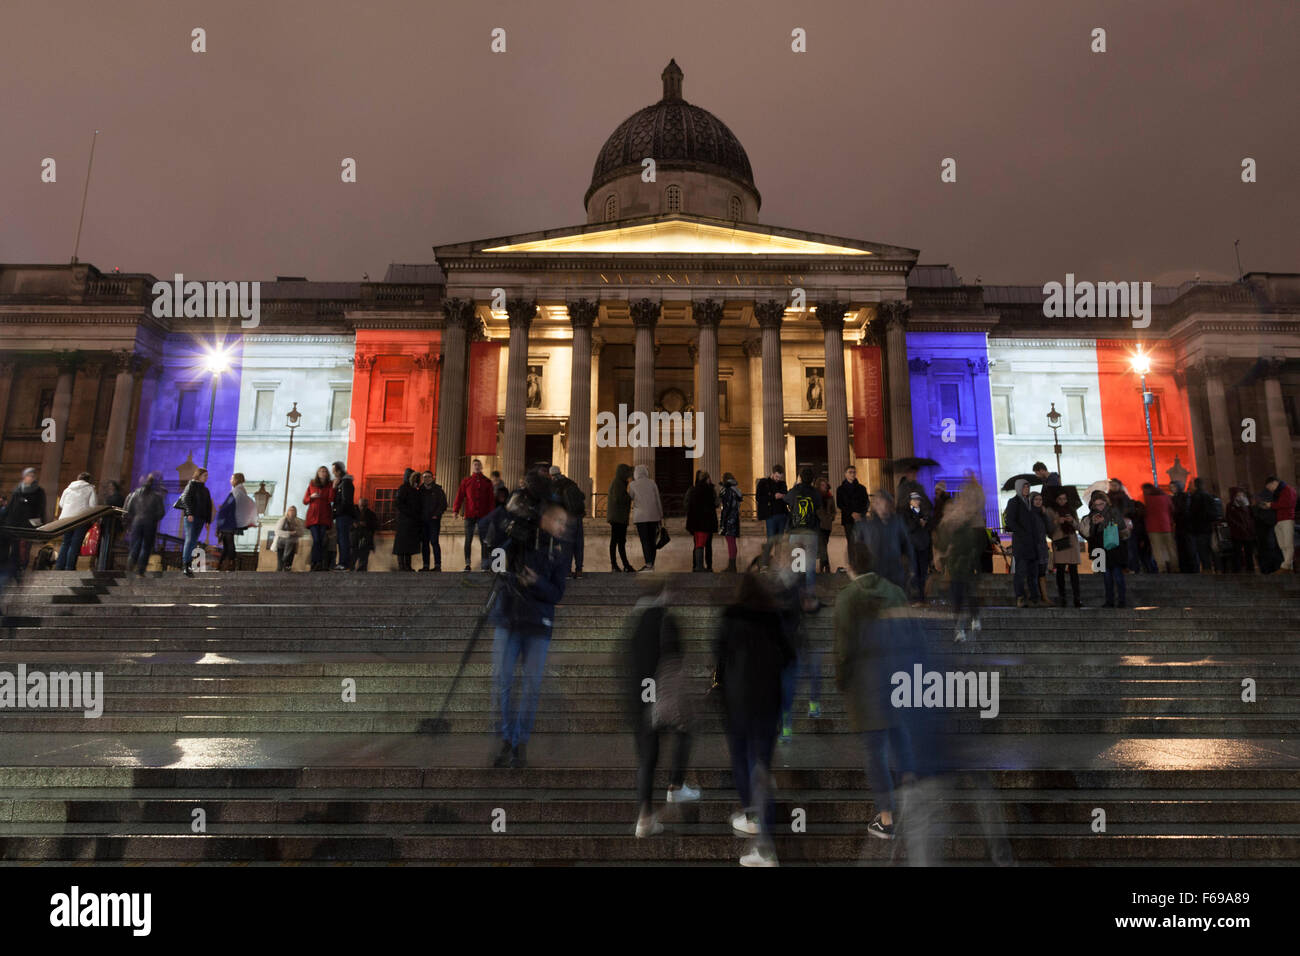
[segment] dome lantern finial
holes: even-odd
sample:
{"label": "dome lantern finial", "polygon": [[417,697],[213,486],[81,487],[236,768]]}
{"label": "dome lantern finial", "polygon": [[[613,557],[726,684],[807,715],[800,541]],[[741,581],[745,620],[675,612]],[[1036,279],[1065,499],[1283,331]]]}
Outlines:
{"label": "dome lantern finial", "polygon": [[683,74],[673,58],[669,63],[661,75],[663,82],[663,100],[682,100],[682,82]]}

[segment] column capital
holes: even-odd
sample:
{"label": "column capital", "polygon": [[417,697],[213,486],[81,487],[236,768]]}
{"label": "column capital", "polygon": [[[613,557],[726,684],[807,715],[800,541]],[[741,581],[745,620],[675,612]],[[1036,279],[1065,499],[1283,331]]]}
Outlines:
{"label": "column capital", "polygon": [[661,304],[648,298],[643,298],[629,303],[629,312],[635,328],[654,328],[661,314]]}
{"label": "column capital", "polygon": [[692,303],[691,312],[695,323],[701,328],[708,326],[716,331],[720,325],[723,318],[724,306],[722,302],[710,298],[706,298]]}
{"label": "column capital", "polygon": [[910,315],[910,303],[899,300],[882,301],[878,308],[878,313],[885,323],[887,328],[892,330],[895,326],[905,330],[908,324]]}
{"label": "column capital", "polygon": [[756,358],[761,356],[762,347],[761,338],[757,337],[746,338],[742,343],[742,348],[746,356],[750,358]]}
{"label": "column capital", "polygon": [[415,368],[422,371],[426,371],[435,367],[438,361],[438,356],[430,352],[416,354],[413,358]]}
{"label": "column capital", "polygon": [[763,302],[755,302],[753,308],[755,316],[760,328],[779,328],[783,319],[785,311],[785,302],[774,300],[768,300]]}
{"label": "column capital", "polygon": [[578,298],[567,303],[568,315],[573,328],[591,328],[599,314],[599,302],[583,298]]}
{"label": "column capital", "polygon": [[475,314],[476,308],[473,300],[452,297],[444,299],[442,303],[445,325],[459,327],[463,329],[468,327]]}
{"label": "column capital", "polygon": [[14,372],[18,365],[17,360],[11,357],[0,358],[0,375],[9,375]]}
{"label": "column capital", "polygon": [[84,364],[85,357],[80,351],[72,350],[59,350],[54,353],[54,362],[60,373],[75,372]]}
{"label": "column capital", "polygon": [[845,316],[848,310],[848,303],[835,300],[830,300],[818,304],[814,310],[823,331],[842,330]]}
{"label": "column capital", "polygon": [[509,327],[513,330],[520,327],[526,332],[529,328],[538,311],[536,300],[517,299],[507,300],[506,307]]}
{"label": "column capital", "polygon": [[968,368],[973,374],[978,375],[987,373],[990,366],[989,360],[984,355],[977,358],[967,358],[966,361]]}
{"label": "column capital", "polygon": [[698,361],[699,351],[699,347],[698,340],[692,338],[687,344],[688,353],[692,362]]}
{"label": "column capital", "polygon": [[487,331],[486,324],[482,318],[475,314],[472,318],[468,326],[468,341],[472,343],[477,342],[484,342],[490,340]]}
{"label": "column capital", "polygon": [[593,335],[591,341],[591,353],[593,357],[598,357],[606,343],[606,341],[603,336],[597,335]]}
{"label": "column capital", "polygon": [[354,367],[366,374],[371,373],[377,361],[377,353],[370,351],[363,352],[359,351],[355,354]]}
{"label": "column capital", "polygon": [[1282,372],[1287,360],[1281,357],[1268,357],[1259,359],[1259,371],[1261,376],[1265,378],[1278,378]]}
{"label": "column capital", "polygon": [[1197,374],[1203,377],[1218,377],[1225,371],[1228,361],[1225,357],[1213,355],[1200,355],[1191,365],[1191,369]]}
{"label": "column capital", "polygon": [[882,343],[880,334],[879,323],[869,323],[862,326],[859,331],[859,345],[875,346],[879,347]]}

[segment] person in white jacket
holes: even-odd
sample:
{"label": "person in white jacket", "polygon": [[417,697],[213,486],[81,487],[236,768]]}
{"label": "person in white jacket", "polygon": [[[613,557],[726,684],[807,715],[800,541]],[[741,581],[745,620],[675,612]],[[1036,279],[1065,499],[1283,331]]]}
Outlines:
{"label": "person in white jacket", "polygon": [[643,551],[644,564],[640,571],[654,571],[658,530],[663,517],[662,503],[657,485],[649,476],[649,468],[644,465],[636,465],[634,471],[634,480],[628,484],[628,492],[632,502],[632,519],[636,526]]}
{"label": "person in white jacket", "polygon": [[[98,506],[98,500],[89,472],[83,472],[63,491],[58,503],[60,519],[75,518],[92,510]],[[87,524],[65,532],[54,570],[75,570],[81,547],[91,525]]]}

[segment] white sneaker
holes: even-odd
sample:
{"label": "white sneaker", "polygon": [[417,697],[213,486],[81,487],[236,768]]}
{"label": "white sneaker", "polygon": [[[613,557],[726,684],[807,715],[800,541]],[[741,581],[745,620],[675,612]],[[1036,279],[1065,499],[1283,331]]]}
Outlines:
{"label": "white sneaker", "polygon": [[695,801],[700,799],[701,795],[701,790],[697,788],[693,788],[684,783],[680,788],[674,789],[670,788],[667,792],[667,803],[675,803]]}
{"label": "white sneaker", "polygon": [[956,631],[954,639],[954,643],[961,643],[966,641],[966,634],[965,629],[959,627]]}
{"label": "white sneaker", "polygon": [[635,830],[635,834],[638,839],[661,834],[664,830],[664,826],[654,814],[649,817],[644,817],[638,818]]}
{"label": "white sneaker", "polygon": [[739,859],[740,865],[747,867],[778,867],[779,863],[774,852],[770,851],[765,852],[756,846]]}
{"label": "white sneaker", "polygon": [[747,835],[757,835],[759,832],[759,826],[756,820],[751,819],[745,811],[734,813],[730,819],[731,825],[734,831],[740,834]]}

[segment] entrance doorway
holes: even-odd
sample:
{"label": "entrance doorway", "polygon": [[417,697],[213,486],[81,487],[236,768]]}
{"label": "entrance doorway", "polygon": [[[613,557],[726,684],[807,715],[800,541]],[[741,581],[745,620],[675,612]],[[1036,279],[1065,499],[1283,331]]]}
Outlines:
{"label": "entrance doorway", "polygon": [[666,516],[678,517],[684,515],[684,496],[694,480],[694,470],[699,460],[686,457],[684,449],[679,447],[661,447],[655,449],[655,479]]}
{"label": "entrance doorway", "polygon": [[795,436],[795,449],[796,465],[795,474],[786,476],[788,485],[792,485],[799,480],[799,474],[805,466],[813,467],[814,479],[828,473],[828,442],[826,436]]}
{"label": "entrance doorway", "polygon": [[[525,435],[524,466],[526,470],[541,462],[552,464],[553,442],[553,434],[529,434]],[[509,484],[523,476],[502,476]]]}

